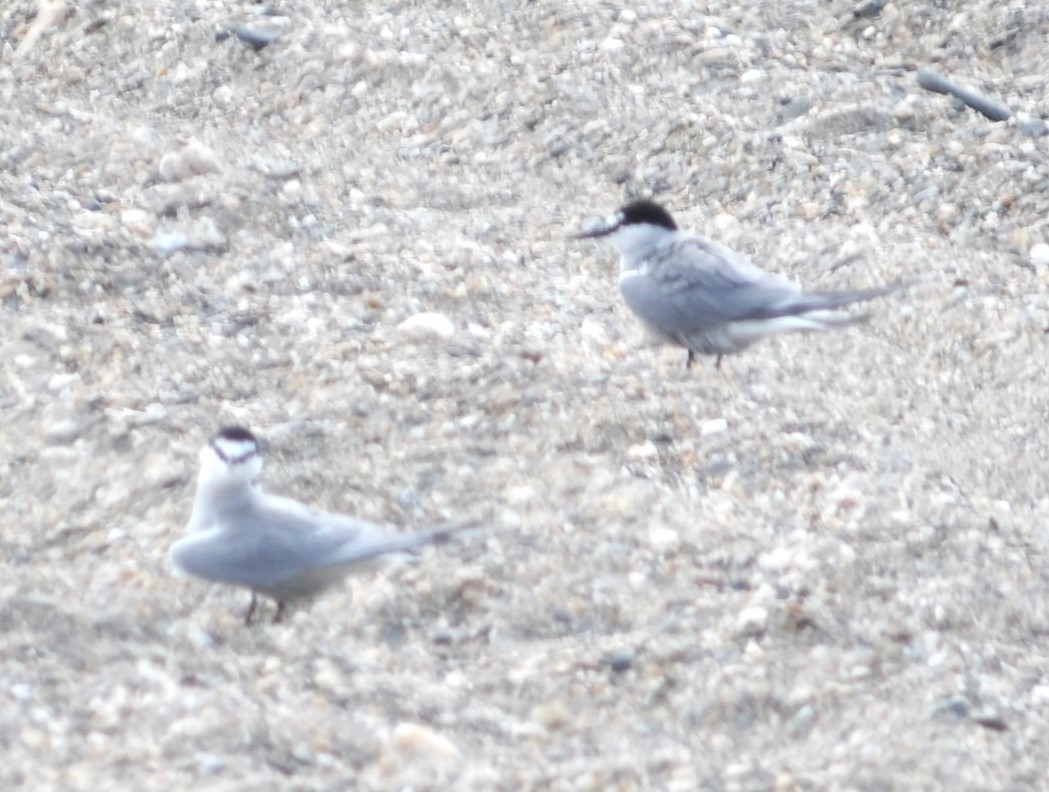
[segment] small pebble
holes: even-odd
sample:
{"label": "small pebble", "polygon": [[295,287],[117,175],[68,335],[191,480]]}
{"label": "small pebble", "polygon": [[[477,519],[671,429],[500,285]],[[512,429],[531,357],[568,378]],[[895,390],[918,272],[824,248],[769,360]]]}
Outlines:
{"label": "small pebble", "polygon": [[1030,262],[1036,266],[1049,266],[1049,244],[1043,242],[1035,244],[1030,248]]}
{"label": "small pebble", "polygon": [[283,32],[280,27],[260,24],[251,24],[237,26],[234,30],[236,37],[257,52],[278,40]]}
{"label": "small pebble", "polygon": [[182,181],[198,175],[222,172],[222,167],[220,157],[212,148],[197,140],[191,139],[179,148],[168,152],[162,156],[158,165],[158,173],[163,180],[171,182]]}
{"label": "small pebble", "polygon": [[406,337],[419,340],[426,339],[449,339],[455,335],[455,328],[452,322],[442,314],[434,312],[425,312],[410,317],[400,323],[397,327],[398,332]]}
{"label": "small pebble", "polygon": [[603,663],[609,666],[612,671],[618,673],[623,673],[631,668],[636,658],[636,652],[631,648],[625,647],[607,653],[602,659]]}
{"label": "small pebble", "polygon": [[1034,118],[1026,116],[1018,116],[1016,122],[1019,129],[1025,134],[1031,137],[1043,137],[1049,134],[1049,123],[1040,118]]}
{"label": "small pebble", "polygon": [[769,618],[769,613],[766,608],[759,606],[753,606],[745,609],[738,614],[737,625],[740,632],[747,635],[757,635],[763,633],[767,626]]}
{"label": "small pebble", "polygon": [[554,700],[540,704],[533,708],[531,715],[532,719],[543,726],[549,729],[555,729],[566,725],[571,719],[571,714],[567,707],[559,700]]}
{"label": "small pebble", "polygon": [[985,728],[1000,732],[1008,730],[1008,724],[997,710],[982,710],[972,714],[972,720]]}
{"label": "small pebble", "polygon": [[402,757],[439,763],[457,762],[462,758],[459,749],[448,738],[425,726],[414,723],[405,722],[397,725],[394,729],[387,746],[391,750]]}
{"label": "small pebble", "polygon": [[154,233],[154,217],[151,213],[139,208],[129,208],[121,212],[120,219],[123,225],[138,236],[147,239],[151,237]]}
{"label": "small pebble", "polygon": [[201,756],[198,766],[198,771],[201,776],[211,776],[216,775],[225,770],[228,765],[228,761],[223,757],[212,754],[206,754]]}
{"label": "small pebble", "polygon": [[646,442],[634,445],[627,449],[627,458],[634,460],[641,460],[657,458],[659,454],[659,449],[651,440]]}
{"label": "small pebble", "polygon": [[970,714],[971,708],[969,702],[965,699],[961,697],[954,697],[938,703],[933,707],[933,715],[951,715],[960,718],[967,718]]}
{"label": "small pebble", "polygon": [[664,551],[676,547],[680,540],[679,532],[666,526],[661,526],[650,529],[649,534],[649,539],[654,548],[659,551]]}
{"label": "small pebble", "polygon": [[80,436],[84,429],[83,425],[74,418],[70,418],[53,423],[46,431],[46,438],[49,443],[59,445],[70,444]]}
{"label": "small pebble", "polygon": [[187,247],[189,242],[188,236],[183,232],[179,231],[165,232],[158,231],[154,236],[152,240],[152,247],[159,257],[166,258],[170,256],[174,253]]}
{"label": "small pebble", "polygon": [[726,418],[709,419],[703,422],[700,427],[700,436],[707,436],[724,433],[728,430],[728,422]]}

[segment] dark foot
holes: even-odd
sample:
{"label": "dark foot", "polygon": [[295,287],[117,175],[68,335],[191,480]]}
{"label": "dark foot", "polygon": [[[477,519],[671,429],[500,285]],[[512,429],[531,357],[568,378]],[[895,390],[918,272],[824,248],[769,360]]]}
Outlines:
{"label": "dark foot", "polygon": [[256,594],[252,592],[250,605],[245,614],[244,619],[244,625],[250,625],[257,606],[257,599]]}
{"label": "dark foot", "polygon": [[276,624],[281,622],[283,618],[285,607],[284,601],[278,601],[276,610],[272,620],[272,623]]}
{"label": "dark foot", "polygon": [[686,365],[686,370],[690,370],[695,362],[695,354],[693,350],[689,349],[687,354]]}
{"label": "dark foot", "polygon": [[723,357],[723,355],[719,353],[717,356],[715,366],[716,370],[720,370]]}

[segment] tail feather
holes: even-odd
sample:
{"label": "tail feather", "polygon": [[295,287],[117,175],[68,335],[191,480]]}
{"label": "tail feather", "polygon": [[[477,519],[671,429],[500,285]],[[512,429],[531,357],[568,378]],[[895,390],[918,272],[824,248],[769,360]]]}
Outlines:
{"label": "tail feather", "polygon": [[340,553],[333,554],[328,563],[333,565],[349,563],[358,563],[383,556],[408,552],[424,545],[447,542],[457,534],[472,530],[481,530],[476,523],[468,523],[443,526],[415,533],[397,534],[376,538],[366,543],[354,543],[349,545]]}
{"label": "tail feather", "polygon": [[783,333],[804,332],[817,332],[861,323],[867,320],[868,315],[828,310],[817,310],[806,313],[782,315],[773,318],[733,322],[726,326],[725,331],[731,345],[730,351],[741,349],[763,338]]}
{"label": "tail feather", "polygon": [[828,292],[796,293],[778,304],[770,306],[744,319],[731,321],[714,328],[708,327],[697,333],[675,337],[677,342],[695,352],[720,355],[740,351],[758,340],[781,333],[814,332],[860,324],[869,320],[869,313],[838,310],[846,306],[884,296],[911,285],[901,283],[892,286],[843,292]]}
{"label": "tail feather", "polygon": [[[792,318],[810,321],[813,325],[812,330],[821,330],[835,328],[846,327],[867,322],[870,318],[870,313],[857,313],[828,309],[817,309],[805,312]],[[797,328],[804,330],[805,328]]]}
{"label": "tail feather", "polygon": [[830,292],[802,292],[793,299],[779,307],[784,311],[781,315],[792,315],[802,314],[810,316],[815,312],[827,309],[839,308],[853,304],[883,297],[901,290],[911,285],[907,281],[888,286],[857,290]]}

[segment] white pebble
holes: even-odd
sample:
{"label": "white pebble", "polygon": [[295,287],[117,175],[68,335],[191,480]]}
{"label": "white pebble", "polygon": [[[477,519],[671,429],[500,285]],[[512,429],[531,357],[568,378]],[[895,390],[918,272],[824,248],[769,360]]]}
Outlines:
{"label": "white pebble", "polygon": [[726,418],[718,418],[705,421],[700,428],[700,436],[706,436],[723,433],[728,430],[728,423]]}
{"label": "white pebble", "polygon": [[1040,684],[1034,686],[1031,690],[1030,695],[1032,703],[1039,707],[1043,707],[1049,704],[1049,685],[1044,684]]}
{"label": "white pebble", "polygon": [[236,97],[236,95],[232,88],[228,85],[222,85],[215,89],[212,94],[213,99],[219,106],[229,106]]}
{"label": "white pebble", "polygon": [[71,443],[80,436],[82,429],[80,422],[73,418],[68,418],[54,423],[46,429],[45,435],[48,442],[58,444],[66,444]]}
{"label": "white pebble", "polygon": [[555,729],[564,726],[572,720],[572,711],[561,701],[556,699],[536,705],[531,712],[532,719],[548,729]]}
{"label": "white pebble", "polygon": [[794,551],[783,546],[774,549],[761,554],[758,558],[758,564],[761,569],[776,573],[780,573],[792,568],[797,568],[800,566],[797,561]]}
{"label": "white pebble", "polygon": [[759,606],[753,606],[745,609],[738,614],[738,626],[741,632],[748,634],[752,634],[763,632],[768,622],[769,614],[766,608]]}
{"label": "white pebble", "polygon": [[636,444],[627,449],[627,458],[634,460],[652,459],[658,457],[659,453],[658,447],[650,440],[640,444]]}
{"label": "white pebble", "polygon": [[399,324],[397,328],[399,332],[405,336],[416,339],[431,338],[447,339],[455,336],[455,328],[452,322],[442,314],[434,312],[424,312],[410,317]]}
{"label": "white pebble", "polygon": [[656,550],[666,550],[675,548],[679,541],[679,536],[678,532],[668,527],[658,527],[650,530],[649,535],[649,539],[651,543]]}
{"label": "white pebble", "polygon": [[520,505],[533,502],[538,498],[538,493],[532,485],[528,484],[510,486],[505,492],[505,499],[507,503],[514,505]]}
{"label": "white pebble", "polygon": [[1037,243],[1030,248],[1030,257],[1031,263],[1037,266],[1049,266],[1049,244],[1045,243]]}
{"label": "white pebble", "polygon": [[157,254],[163,258],[166,258],[176,252],[186,247],[189,243],[188,237],[185,233],[180,231],[166,232],[158,232],[154,236],[152,240],[152,245]]}
{"label": "white pebble", "polygon": [[459,761],[462,757],[459,749],[446,737],[424,726],[413,723],[401,723],[395,727],[387,747],[402,757],[442,763]]}
{"label": "white pebble", "polygon": [[585,317],[580,326],[580,334],[582,338],[598,346],[606,346],[609,342],[609,337],[605,326],[599,322],[590,317]]}
{"label": "white pebble", "polygon": [[181,181],[197,175],[221,172],[222,168],[219,157],[214,150],[197,140],[191,139],[176,151],[170,151],[161,157],[158,167],[159,174],[164,181]]}
{"label": "white pebble", "polygon": [[49,391],[57,392],[62,390],[80,379],[80,373],[56,373],[51,376],[47,385]]}
{"label": "white pebble", "polygon": [[153,215],[145,210],[137,208],[128,208],[121,212],[120,218],[122,225],[130,230],[137,235],[143,238],[148,238],[152,236],[154,232],[153,225]]}
{"label": "white pebble", "polygon": [[716,232],[723,236],[738,231],[741,225],[740,221],[736,216],[722,212],[713,217],[711,221],[712,225]]}
{"label": "white pebble", "polygon": [[201,650],[214,648],[216,644],[214,637],[209,633],[203,630],[195,628],[189,628],[186,634],[186,639],[197,649]]}
{"label": "white pebble", "polygon": [[226,769],[228,762],[224,757],[212,754],[204,754],[199,757],[198,770],[199,774],[203,776],[211,776],[216,775]]}
{"label": "white pebble", "polygon": [[10,686],[9,691],[13,697],[20,701],[26,701],[32,698],[34,694],[34,685],[27,683],[17,683]]}

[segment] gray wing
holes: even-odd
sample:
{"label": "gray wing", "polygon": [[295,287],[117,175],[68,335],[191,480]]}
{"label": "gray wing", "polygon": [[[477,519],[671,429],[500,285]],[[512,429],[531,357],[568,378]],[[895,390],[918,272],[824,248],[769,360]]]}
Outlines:
{"label": "gray wing", "polygon": [[624,275],[620,281],[621,292],[628,306],[644,321],[670,336],[688,334],[728,322],[782,315],[782,305],[794,301],[800,293],[799,287],[783,277],[762,272],[747,260],[725,247],[700,237],[688,237],[657,253],[634,275]]}
{"label": "gray wing", "polygon": [[448,531],[439,530],[421,534],[386,535],[376,525],[346,516],[312,510],[297,502],[275,497],[267,497],[233,514],[219,514],[216,521],[221,530],[203,531],[185,537],[172,547],[172,557],[176,564],[189,573],[205,579],[263,590],[276,588],[323,569],[362,563],[382,555],[404,551],[421,544],[442,538]]}
{"label": "gray wing", "polygon": [[205,579],[263,590],[277,586],[333,563],[349,563],[358,553],[369,559],[378,553],[384,539],[378,528],[366,522],[310,510],[296,503],[297,509],[281,508],[277,498],[274,503],[259,502],[233,513],[217,514],[214,527],[188,535],[174,545],[171,553],[173,561],[187,572]]}
{"label": "gray wing", "polygon": [[620,288],[627,305],[645,322],[671,337],[683,337],[730,322],[768,319],[839,307],[886,294],[895,288],[834,292],[802,292],[799,286],[783,276],[763,272],[744,257],[717,243],[697,236],[680,240],[650,260],[642,272],[621,278]]}

